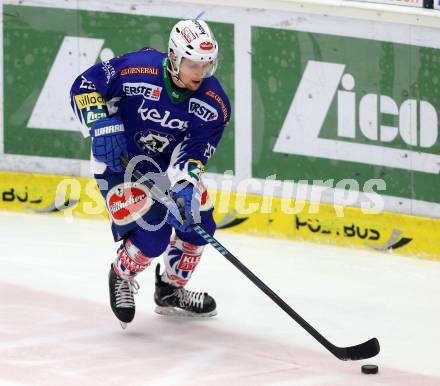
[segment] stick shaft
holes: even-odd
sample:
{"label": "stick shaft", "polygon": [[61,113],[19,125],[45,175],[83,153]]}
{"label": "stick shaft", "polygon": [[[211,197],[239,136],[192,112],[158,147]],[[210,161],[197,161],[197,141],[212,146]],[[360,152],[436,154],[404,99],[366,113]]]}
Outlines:
{"label": "stick shaft", "polygon": [[[355,346],[345,347],[340,347],[336,346],[329,341],[294,310],[281,298],[250,270],[215,238],[209,234],[198,224],[191,224],[194,231],[213,247],[230,262],[250,280],[276,304],[284,311],[314,338],[329,351],[338,358],[342,360],[352,360],[365,359],[377,355],[380,349],[379,344],[376,338],[371,339],[368,341]],[[133,170],[134,177],[147,187],[150,191],[154,199],[162,204],[173,213],[179,213],[177,206],[168,195],[160,190],[150,180],[145,180],[139,171]],[[121,162],[124,168],[128,168],[129,162],[125,157],[121,156]]]}

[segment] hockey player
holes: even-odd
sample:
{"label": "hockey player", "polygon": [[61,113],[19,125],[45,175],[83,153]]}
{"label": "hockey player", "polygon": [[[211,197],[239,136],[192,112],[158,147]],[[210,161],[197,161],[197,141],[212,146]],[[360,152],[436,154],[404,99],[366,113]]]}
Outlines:
{"label": "hockey player", "polygon": [[[201,20],[181,20],[173,27],[170,34],[167,55],[151,48],[145,48],[92,66],[76,79],[71,89],[71,104],[86,133],[92,137],[92,167],[107,208],[115,241],[122,241],[109,271],[109,287],[111,308],[123,327],[135,317],[134,295],[139,287],[135,277],[148,267],[153,259],[163,254],[165,270],[160,274],[160,265],[156,266],[155,302],[157,312],[161,314],[179,313],[201,316],[212,316],[216,314],[216,303],[208,293],[188,291],[185,287],[200,259],[206,242],[192,230],[190,223],[198,222],[212,236],[216,227],[212,215],[213,207],[201,177],[204,167],[216,149],[230,116],[230,103],[218,80],[213,75],[217,66],[218,44],[208,24]],[[143,185],[124,178],[124,171],[120,161],[121,153],[136,163],[136,169],[150,176],[162,190],[167,188],[163,181],[168,182],[168,192],[178,205],[186,220],[182,222],[159,203],[152,200],[148,191]]]}

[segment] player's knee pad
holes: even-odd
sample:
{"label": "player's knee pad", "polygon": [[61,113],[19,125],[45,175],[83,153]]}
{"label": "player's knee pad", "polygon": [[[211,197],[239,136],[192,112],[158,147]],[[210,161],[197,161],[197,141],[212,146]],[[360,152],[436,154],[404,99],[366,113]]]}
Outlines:
{"label": "player's knee pad", "polygon": [[119,248],[117,253],[117,257],[114,263],[115,272],[122,278],[128,280],[132,280],[139,273],[146,269],[151,263],[151,259],[142,253],[140,249],[136,246],[133,243],[130,239],[125,239]]}
{"label": "player's knee pad", "polygon": [[205,245],[196,245],[186,242],[175,236],[170,242],[168,247],[164,255],[164,261],[166,269],[164,273],[163,279],[168,282],[177,286],[183,286],[187,283],[200,260]]}

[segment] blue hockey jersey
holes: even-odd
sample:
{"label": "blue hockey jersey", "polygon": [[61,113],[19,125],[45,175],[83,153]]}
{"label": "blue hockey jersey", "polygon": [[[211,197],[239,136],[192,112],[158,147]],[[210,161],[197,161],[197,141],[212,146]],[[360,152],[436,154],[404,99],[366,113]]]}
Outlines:
{"label": "blue hockey jersey", "polygon": [[83,135],[87,136],[89,129],[95,121],[115,113],[120,116],[124,124],[129,159],[139,155],[146,156],[152,162],[143,162],[140,171],[145,172],[167,172],[172,183],[183,179],[195,183],[198,179],[197,174],[189,173],[185,166],[189,161],[198,163],[201,171],[216,149],[231,114],[230,103],[218,80],[214,76],[204,79],[198,90],[193,92],[185,89],[179,89],[174,86],[167,70],[168,60],[165,54],[150,48],[145,48],[135,52],[129,53],[95,65],[84,72],[76,79],[71,89],[71,105],[82,126]]}

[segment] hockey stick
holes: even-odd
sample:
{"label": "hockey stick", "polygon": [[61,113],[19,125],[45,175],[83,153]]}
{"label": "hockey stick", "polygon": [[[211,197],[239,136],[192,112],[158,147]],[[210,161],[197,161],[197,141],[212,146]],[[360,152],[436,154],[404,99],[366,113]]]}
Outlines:
{"label": "hockey stick", "polygon": [[[378,354],[380,350],[380,346],[377,338],[373,338],[363,343],[354,346],[344,347],[340,347],[336,346],[329,341],[305,320],[252,272],[218,241],[210,235],[200,226],[196,224],[191,224],[193,230],[228,260],[249,279],[293,319],[329,351],[340,360],[360,360],[370,358]],[[179,212],[176,204],[171,198],[142,175],[139,171],[132,169],[132,173],[139,183],[141,183],[147,187],[151,193],[153,198],[162,204],[173,213]],[[129,161],[123,156],[121,156],[121,163],[124,168],[129,167]]]}

